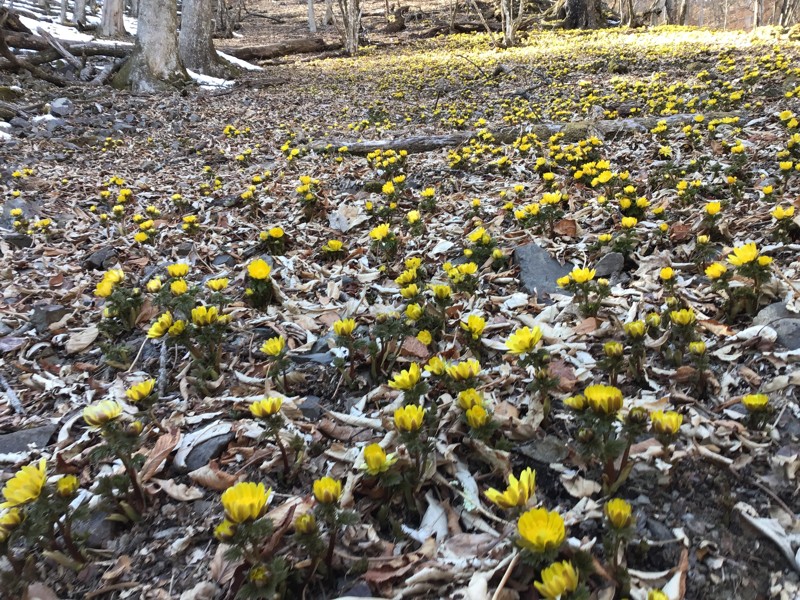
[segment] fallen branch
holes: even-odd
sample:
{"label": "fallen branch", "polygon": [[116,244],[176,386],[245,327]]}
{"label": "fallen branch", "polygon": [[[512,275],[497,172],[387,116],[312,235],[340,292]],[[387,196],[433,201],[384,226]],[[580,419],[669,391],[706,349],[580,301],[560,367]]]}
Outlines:
{"label": "fallen branch", "polygon": [[63,46],[63,44],[43,28],[39,27],[36,32],[47,41],[49,45],[74,67],[79,70],[82,68],[81,62],[68,50]]}
{"label": "fallen branch", "polygon": [[27,70],[33,75],[38,78],[49,82],[60,87],[67,87],[67,81],[60,77],[46,71],[24,60],[19,58],[11,51],[6,42],[5,34],[0,21],[0,55],[8,61],[9,68],[13,70],[20,68]]}
{"label": "fallen branch", "polygon": [[[607,120],[588,120],[563,123],[541,123],[523,127],[488,128],[496,143],[510,143],[525,134],[533,134],[541,140],[563,131],[570,134],[567,142],[575,142],[593,135],[603,138],[624,134],[639,133],[647,133],[662,120],[666,121],[668,126],[683,125],[694,122],[695,114],[683,114],[666,117],[650,117]],[[479,135],[479,131],[465,131],[447,135],[415,136],[385,140],[377,140],[361,142],[344,140],[321,140],[311,144],[310,149],[317,152],[323,152],[345,146],[350,154],[365,155],[375,150],[405,150],[409,153],[424,153],[444,148],[461,146]],[[745,117],[738,113],[705,115],[707,119],[730,117]]]}
{"label": "fallen branch", "polygon": [[337,50],[342,48],[342,44],[338,42],[329,44],[322,38],[302,38],[299,39],[261,46],[255,46],[236,48],[224,48],[220,51],[243,60],[265,60],[277,58],[293,54],[320,52],[331,50]]}
{"label": "fallen branch", "polygon": [[[117,58],[126,58],[133,49],[133,44],[93,42],[86,42],[67,44],[62,41],[58,40],[68,52],[75,56],[107,56]],[[6,41],[9,46],[17,49],[34,50],[52,54],[54,52],[47,40],[39,36],[27,34],[6,32]],[[33,59],[28,59],[33,63]]]}
{"label": "fallen branch", "polygon": [[13,389],[3,375],[0,373],[0,384],[5,392],[10,405],[17,413],[24,414],[26,412],[18,397]]}

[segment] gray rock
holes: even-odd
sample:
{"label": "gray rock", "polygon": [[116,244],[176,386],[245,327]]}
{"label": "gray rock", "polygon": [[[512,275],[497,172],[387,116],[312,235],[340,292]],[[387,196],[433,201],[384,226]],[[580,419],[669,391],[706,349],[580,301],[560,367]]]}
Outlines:
{"label": "gray rock", "polygon": [[181,242],[175,249],[177,256],[184,257],[188,256],[192,252],[193,248],[193,242]]}
{"label": "gray rock", "polygon": [[304,416],[310,421],[317,421],[322,417],[323,411],[320,405],[320,398],[316,396],[307,396],[303,402],[298,407]]}
{"label": "gray rock", "polygon": [[603,256],[594,267],[597,277],[608,278],[620,273],[624,267],[624,254],[617,252],[612,252]]}
{"label": "gray rock", "polygon": [[52,132],[56,130],[65,126],[66,124],[66,120],[59,118],[54,119],[49,119],[45,122],[45,126],[48,132]]}
{"label": "gray rock", "polygon": [[237,260],[232,256],[228,254],[223,253],[215,257],[212,262],[212,265],[217,267],[222,266],[232,267],[237,264]]}
{"label": "gray rock", "polygon": [[566,275],[572,270],[568,267],[561,265],[557,260],[553,259],[547,251],[535,244],[529,244],[517,248],[514,252],[514,257],[520,268],[520,279],[522,287],[529,293],[550,294],[557,292],[564,293],[556,284],[557,279]]}
{"label": "gray rock", "polygon": [[6,434],[0,435],[0,454],[7,454],[23,452],[27,451],[31,445],[40,449],[44,448],[56,429],[56,425],[45,425],[43,426],[25,429]]}
{"label": "gray rock", "polygon": [[54,100],[50,103],[50,113],[59,117],[69,116],[74,110],[74,104],[67,98],[62,97]]}
{"label": "gray rock", "polygon": [[70,309],[61,305],[54,304],[54,305],[41,304],[34,307],[32,315],[29,322],[34,325],[38,333],[43,333],[47,331],[49,326],[59,321],[68,313]]}
{"label": "gray rock", "polygon": [[31,237],[27,235],[19,233],[12,233],[4,236],[4,240],[10,244],[18,248],[26,248],[31,247],[33,241]]}
{"label": "gray rock", "polygon": [[301,355],[291,355],[289,356],[293,361],[301,364],[304,363],[315,363],[328,366],[334,361],[334,355],[330,352],[325,352],[323,353],[313,353]]}
{"label": "gray rock", "polygon": [[227,433],[209,439],[202,442],[193,448],[189,453],[186,459],[186,467],[188,471],[193,471],[208,464],[212,460],[219,457],[227,446],[234,438],[234,433]]}
{"label": "gray rock", "polygon": [[116,259],[116,250],[111,247],[105,247],[90,254],[84,261],[83,265],[86,270],[107,270]]}
{"label": "gray rock", "polygon": [[800,318],[791,318],[787,319],[782,319],[771,323],[771,327],[777,332],[777,342],[785,347],[789,350],[793,350],[800,349]]}
{"label": "gray rock", "polygon": [[760,310],[753,320],[753,325],[769,325],[778,320],[785,319],[800,318],[800,316],[796,313],[792,313],[787,309],[786,305],[780,302],[771,304]]}
{"label": "gray rock", "polygon": [[13,117],[9,122],[13,127],[22,129],[30,127],[29,121],[23,118],[19,117]]}

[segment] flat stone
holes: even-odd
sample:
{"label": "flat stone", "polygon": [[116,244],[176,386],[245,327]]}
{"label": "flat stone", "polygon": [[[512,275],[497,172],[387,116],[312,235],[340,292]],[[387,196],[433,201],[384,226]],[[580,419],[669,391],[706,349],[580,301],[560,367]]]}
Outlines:
{"label": "flat stone", "polygon": [[38,333],[43,333],[47,331],[49,326],[59,321],[69,312],[69,308],[57,304],[51,305],[41,304],[34,307],[30,321],[35,327]]}
{"label": "flat stone", "polygon": [[334,355],[330,352],[325,352],[323,353],[313,353],[301,355],[290,355],[289,358],[298,363],[315,363],[328,366],[334,361]]}
{"label": "flat stone", "polygon": [[603,256],[594,267],[597,277],[606,278],[619,274],[624,269],[624,254],[617,252],[612,252]]}
{"label": "flat stone", "polygon": [[572,270],[568,267],[560,264],[557,260],[553,259],[547,251],[535,244],[529,244],[515,249],[514,257],[520,268],[520,279],[522,287],[529,293],[545,294],[564,293],[556,284],[556,280],[566,275]]}
{"label": "flat stone", "polygon": [[60,128],[63,128],[66,124],[66,120],[59,118],[54,119],[50,119],[45,122],[45,127],[48,132],[52,132]]}
{"label": "flat stone", "polygon": [[30,446],[40,449],[45,448],[56,429],[56,425],[45,425],[43,426],[20,430],[6,434],[0,434],[0,454],[7,454],[24,452],[28,450]]}
{"label": "flat stone", "polygon": [[226,433],[209,439],[202,442],[193,448],[189,453],[186,459],[186,470],[193,471],[207,465],[212,460],[219,457],[234,437],[234,433]]}
{"label": "flat stone", "polygon": [[192,251],[194,246],[192,242],[181,242],[175,249],[176,255],[183,257],[188,256]]}
{"label": "flat stone", "polygon": [[70,115],[74,109],[73,103],[68,98],[61,97],[50,102],[50,113],[58,117],[62,117]]}
{"label": "flat stone", "polygon": [[799,314],[790,312],[784,303],[777,302],[767,306],[760,310],[753,320],[753,324],[758,326],[769,325],[777,320],[786,319],[800,318]]}
{"label": "flat stone", "polygon": [[10,244],[18,248],[28,248],[32,246],[33,241],[31,237],[27,235],[19,233],[12,233],[4,236],[4,240]]}
{"label": "flat stone", "polygon": [[13,127],[22,129],[30,127],[29,121],[23,118],[17,116],[17,117],[12,118],[9,122]]}
{"label": "flat stone", "polygon": [[317,421],[322,417],[323,411],[320,405],[320,398],[316,396],[307,396],[304,400],[298,407],[304,416],[310,421]]}
{"label": "flat stone", "polygon": [[770,326],[777,332],[777,342],[785,347],[789,350],[795,350],[800,349],[800,318],[792,318],[788,319],[783,319],[772,322]]}
{"label": "flat stone", "polygon": [[112,247],[105,247],[92,253],[84,260],[83,265],[86,270],[107,270],[116,259],[116,250]]}

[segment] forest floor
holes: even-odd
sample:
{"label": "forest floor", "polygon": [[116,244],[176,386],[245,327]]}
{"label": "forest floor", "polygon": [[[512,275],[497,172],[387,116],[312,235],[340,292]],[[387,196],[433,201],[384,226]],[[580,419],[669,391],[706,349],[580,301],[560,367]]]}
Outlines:
{"label": "forest floor", "polygon": [[[287,564],[284,598],[380,597],[532,600],[540,573],[518,544],[517,511],[498,508],[483,494],[529,467],[536,471],[536,493],[525,508],[541,506],[562,516],[568,533],[558,555],[577,564],[590,597],[643,599],[655,588],[670,598],[800,598],[799,495],[800,369],[800,47],[776,29],[748,33],[669,28],[588,32],[527,31],[519,48],[495,49],[486,34],[414,39],[447,14],[431,6],[397,36],[381,32],[383,16],[366,19],[368,46],[356,57],[302,55],[267,62],[226,88],[188,87],[177,94],[152,97],[78,85],[61,90],[14,75],[31,117],[0,128],[0,471],[5,482],[26,465],[47,458],[48,490],[23,510],[52,510],[55,482],[66,473],[79,477],[74,528],[89,560],[79,568],[66,558],[63,537],[43,542],[32,517],[10,534],[10,551],[25,573],[0,560],[4,598],[224,598],[248,571],[226,548],[213,534],[223,517],[220,493],[238,481],[262,482],[273,491],[267,515],[277,528],[265,557]],[[125,474],[121,463],[96,452],[109,441],[82,420],[84,407],[107,398],[123,404],[123,420],[145,423],[133,446],[147,504],[133,522],[120,523],[125,492],[111,493],[101,478]],[[300,514],[316,512],[324,545],[330,532],[311,488],[324,475],[344,483],[339,506],[357,517],[339,528],[330,563],[287,526]],[[250,10],[285,22],[249,15],[237,40],[218,40],[218,47],[247,46],[305,36],[305,4],[262,3]],[[595,384],[615,384],[625,396],[621,410],[608,419],[573,410],[565,401]],[[634,520],[616,557],[604,506],[612,496],[630,502]],[[291,467],[287,475],[271,423],[251,416],[249,405],[265,395],[283,398],[278,429]],[[247,266],[261,256],[270,264],[274,303],[255,308]],[[508,338],[525,326],[541,330],[538,370],[508,350]],[[610,463],[611,478],[629,462],[631,471],[612,491],[604,480],[597,440],[627,442],[630,451]],[[409,401],[429,411],[417,442],[398,433],[393,413]],[[473,428],[457,396],[469,385],[480,393],[493,425]],[[365,472],[363,448],[376,441],[399,459],[381,478]],[[681,430],[669,437],[636,420],[643,410],[680,412]],[[359,154],[359,141],[403,140],[385,167]],[[180,337],[147,338],[164,311],[191,322]],[[286,366],[272,378],[264,342],[281,335],[287,342]],[[159,392],[150,411],[131,401],[125,390],[152,377]],[[229,321],[206,328],[190,317],[194,304],[218,305]],[[416,390],[403,392],[394,374],[415,364],[431,367]],[[348,339],[331,334],[335,320],[355,318],[355,352],[344,354]],[[560,289],[555,280],[582,266],[595,270],[591,282]],[[96,287],[111,268],[125,272],[110,298]],[[176,262],[189,264],[185,294],[165,270]],[[272,575],[249,583],[253,595],[282,579],[274,561]],[[479,359],[478,375],[461,379],[457,362]],[[419,137],[454,136],[439,148],[419,148]],[[387,222],[396,252],[373,239]],[[214,295],[206,284],[213,278],[229,278],[228,288]],[[474,339],[468,332],[470,314],[486,321]],[[624,325],[648,319],[643,338]],[[600,289],[608,291],[595,315],[589,305]],[[535,388],[544,372],[554,384],[545,394]],[[452,286],[437,302],[429,283]],[[766,410],[753,412],[758,397],[768,395]],[[320,181],[299,194],[303,176]],[[435,356],[452,366],[437,376]],[[762,260],[746,255],[751,242]]]}

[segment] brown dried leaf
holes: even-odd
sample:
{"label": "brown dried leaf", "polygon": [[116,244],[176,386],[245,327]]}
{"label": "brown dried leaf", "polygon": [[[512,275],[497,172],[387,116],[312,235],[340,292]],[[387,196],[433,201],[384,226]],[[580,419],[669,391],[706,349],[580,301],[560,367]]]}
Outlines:
{"label": "brown dried leaf", "polygon": [[85,329],[73,332],[67,341],[65,346],[67,354],[72,354],[80,352],[89,348],[99,335],[99,328],[95,325],[91,325]]}
{"label": "brown dried leaf", "polygon": [[117,578],[129,570],[131,566],[131,558],[127,555],[120,555],[115,563],[113,567],[104,573],[101,578],[106,581],[113,580]]}
{"label": "brown dried leaf", "polygon": [[554,228],[554,232],[559,235],[567,237],[577,237],[577,224],[576,220],[572,219],[562,219],[555,223]]}
{"label": "brown dried leaf", "polygon": [[148,454],[147,458],[140,472],[140,478],[143,483],[150,479],[163,468],[163,463],[168,456],[180,442],[182,434],[178,428],[173,428],[167,433],[159,437],[153,448]]}
{"label": "brown dried leaf", "polygon": [[411,356],[423,360],[427,360],[430,355],[428,348],[413,336],[407,336],[402,345],[401,351],[404,356]]}
{"label": "brown dried leaf", "polygon": [[196,483],[208,489],[219,491],[224,491],[236,483],[238,477],[228,473],[219,469],[217,460],[213,460],[207,465],[205,465],[189,473],[189,477]]}
{"label": "brown dried leaf", "polygon": [[185,484],[180,484],[171,479],[167,480],[157,479],[152,479],[155,485],[147,486],[149,491],[154,488],[159,488],[172,498],[179,501],[191,501],[201,499],[205,494],[198,488],[194,487],[190,487]]}
{"label": "brown dried leaf", "polygon": [[577,381],[573,368],[562,360],[555,360],[550,363],[549,368],[550,375],[558,379],[558,389],[563,392],[568,393],[572,392],[575,388]]}

